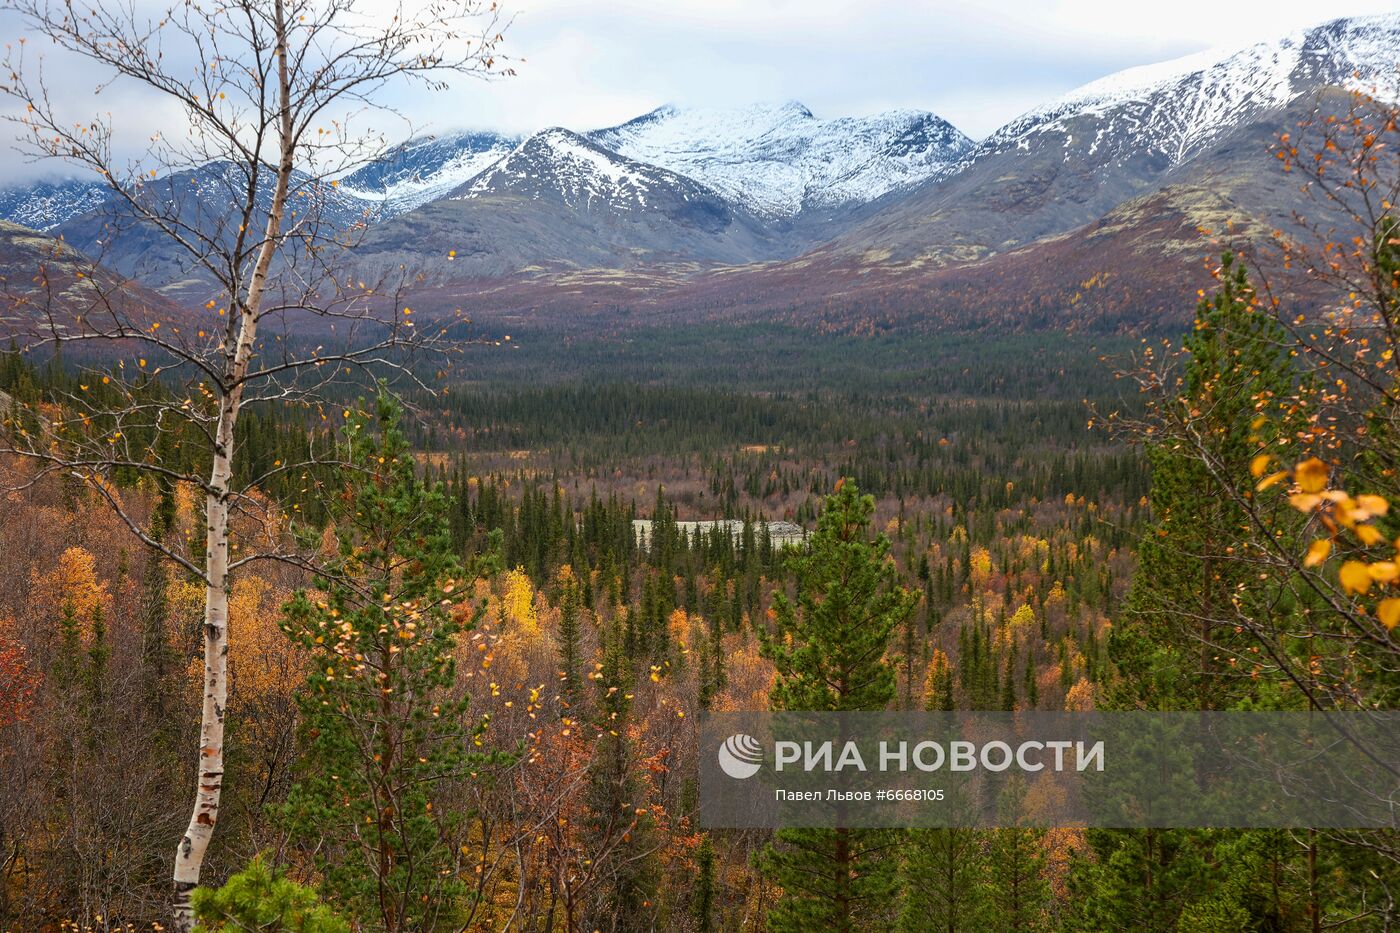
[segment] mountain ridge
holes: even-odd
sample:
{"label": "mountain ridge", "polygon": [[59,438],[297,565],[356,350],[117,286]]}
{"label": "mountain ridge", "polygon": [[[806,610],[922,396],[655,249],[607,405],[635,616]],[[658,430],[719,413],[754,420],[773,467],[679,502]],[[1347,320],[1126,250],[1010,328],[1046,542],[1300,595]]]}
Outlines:
{"label": "mountain ridge", "polygon": [[[823,303],[818,270],[847,288],[896,288],[894,276],[924,277],[967,266],[965,279],[1013,295],[1017,283],[980,279],[976,270],[990,263],[1051,284],[1028,263],[997,258],[1036,249],[1068,261],[1064,242],[1098,243],[1111,256],[1141,253],[1108,243],[1115,236],[1138,242],[1154,222],[1124,207],[1145,199],[1182,216],[1186,202],[1229,206],[1245,229],[1263,229],[1287,220],[1300,203],[1297,190],[1266,158],[1270,142],[1336,89],[1376,87],[1400,100],[1400,13],[1333,20],[1265,42],[1206,52],[1104,76],[1027,111],[976,143],[934,113],[912,109],[822,120],[797,100],[718,110],[665,105],[614,126],[588,131],[549,127],[523,137],[469,130],[415,137],[317,196],[332,222],[364,226],[363,242],[344,259],[369,270],[424,263],[434,283],[464,283],[518,277],[534,289],[556,275],[567,293],[649,294],[654,287],[706,296],[703,301],[761,310],[791,299],[805,306]],[[88,210],[92,189],[74,182],[34,188],[26,197],[0,191],[0,217],[19,212],[34,226],[60,234],[114,269],[176,294],[193,287],[157,239],[133,234],[129,243],[93,230],[105,211]],[[637,289],[617,288],[616,275],[639,276]],[[928,309],[911,290],[908,313],[915,317]],[[1192,198],[1153,202],[1152,197],[1169,190]],[[1179,244],[1191,240],[1175,226],[1163,234]],[[175,196],[183,183],[156,181]],[[45,210],[62,220],[46,227]],[[1084,272],[1084,253],[1072,257]]]}

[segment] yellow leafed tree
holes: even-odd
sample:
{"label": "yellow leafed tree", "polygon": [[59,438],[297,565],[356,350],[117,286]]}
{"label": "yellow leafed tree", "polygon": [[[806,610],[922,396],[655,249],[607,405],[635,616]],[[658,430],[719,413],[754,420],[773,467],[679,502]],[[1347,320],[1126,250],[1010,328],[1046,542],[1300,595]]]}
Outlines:
{"label": "yellow leafed tree", "polygon": [[504,611],[506,619],[520,630],[532,635],[539,631],[539,622],[535,604],[535,591],[530,578],[523,568],[517,567],[506,574],[504,597]]}

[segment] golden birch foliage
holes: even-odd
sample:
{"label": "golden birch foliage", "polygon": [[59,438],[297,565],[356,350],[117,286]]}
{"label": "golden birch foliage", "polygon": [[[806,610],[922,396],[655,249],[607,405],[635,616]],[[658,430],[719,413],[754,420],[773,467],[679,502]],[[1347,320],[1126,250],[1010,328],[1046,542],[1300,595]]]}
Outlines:
{"label": "golden birch foliage", "polygon": [[291,595],[277,589],[262,577],[243,575],[236,580],[231,591],[229,605],[230,631],[230,662],[233,686],[244,699],[262,700],[274,695],[289,695],[302,679],[292,644],[279,627],[279,608]]}
{"label": "golden birch foliage", "polygon": [[1289,504],[1297,511],[1314,516],[1327,534],[1310,542],[1301,562],[1309,569],[1325,566],[1340,544],[1346,545],[1351,555],[1336,568],[1337,580],[1343,593],[1359,602],[1375,600],[1370,610],[1386,629],[1392,631],[1400,625],[1400,539],[1389,541],[1373,521],[1388,514],[1390,503],[1385,497],[1371,494],[1352,495],[1333,484],[1330,466],[1318,457],[1309,457],[1289,469],[1280,470],[1267,476],[1272,457],[1266,454],[1255,457],[1250,470],[1258,480],[1258,490],[1262,492],[1287,480],[1292,480],[1293,488],[1288,497]]}
{"label": "golden birch foliage", "polygon": [[1068,692],[1065,699],[1065,710],[1072,712],[1084,712],[1091,711],[1095,708],[1096,692],[1093,684],[1085,678],[1081,677],[1078,681]]}
{"label": "golden birch foliage", "polygon": [[201,528],[202,523],[198,521],[199,509],[202,505],[203,496],[193,485],[186,483],[175,484],[173,498],[175,509],[175,523],[177,528],[186,529],[187,538],[196,533],[195,529]]}
{"label": "golden birch foliage", "polygon": [[949,658],[945,651],[935,647],[925,672],[922,697],[925,708],[932,708],[938,699],[939,689],[941,679],[947,676],[949,669]]}
{"label": "golden birch foliage", "polygon": [[[246,574],[236,579],[230,591],[229,604],[229,627],[231,634],[229,650],[230,686],[243,703],[256,704],[274,697],[288,697],[302,680],[302,668],[293,645],[282,632],[278,623],[281,606],[291,595],[260,576]],[[202,584],[185,579],[172,584],[167,592],[173,618],[196,619],[202,614],[204,591]],[[188,674],[192,688],[198,690],[203,682],[203,660],[196,657],[189,662]]]}
{"label": "golden birch foliage", "polygon": [[1042,770],[1031,782],[1021,804],[1022,814],[1030,824],[1043,826],[1062,825],[1071,821],[1069,796],[1063,781],[1063,776],[1048,770]]}
{"label": "golden birch foliage", "polygon": [[1087,850],[1086,834],[1083,828],[1072,826],[1056,826],[1047,830],[1041,843],[1046,853],[1045,873],[1055,898],[1061,902],[1070,896],[1069,883],[1072,864],[1076,857],[1082,857]]}
{"label": "golden birch foliage", "polygon": [[539,629],[539,622],[535,604],[535,591],[528,575],[523,568],[516,568],[506,573],[504,596],[504,605],[505,617],[518,629],[529,634],[536,634]]}
{"label": "golden birch foliage", "polygon": [[760,711],[768,708],[768,696],[776,674],[771,664],[759,655],[756,640],[738,635],[727,635],[725,639],[727,649],[731,644],[736,646],[727,650],[728,662],[726,666],[728,686],[725,692],[715,699],[712,709],[716,711]]}
{"label": "golden birch foliage", "polygon": [[66,549],[60,556],[55,567],[47,573],[31,572],[31,578],[36,605],[56,615],[66,606],[70,606],[83,627],[84,637],[88,634],[94,610],[101,608],[105,613],[110,607],[111,598],[104,583],[97,576],[95,556],[83,547],[75,546]]}
{"label": "golden birch foliage", "polygon": [[973,549],[970,558],[970,576],[975,587],[984,588],[990,580],[992,567],[991,555],[985,547],[978,546]]}
{"label": "golden birch foliage", "polygon": [[668,621],[668,628],[672,642],[678,646],[683,653],[689,651],[691,640],[691,628],[689,616],[684,608],[678,606],[671,614]]}
{"label": "golden birch foliage", "polygon": [[170,617],[175,620],[178,625],[203,616],[205,592],[203,584],[192,579],[187,574],[178,574],[170,582],[167,588],[167,597]]}

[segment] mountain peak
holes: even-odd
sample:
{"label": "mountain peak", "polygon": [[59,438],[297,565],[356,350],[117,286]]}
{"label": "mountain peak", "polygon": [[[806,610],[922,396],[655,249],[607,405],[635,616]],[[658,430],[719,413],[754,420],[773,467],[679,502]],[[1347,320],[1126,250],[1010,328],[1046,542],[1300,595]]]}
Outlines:
{"label": "mountain peak", "polygon": [[662,107],[632,121],[590,133],[587,138],[613,152],[693,177],[759,213],[788,219],[811,207],[830,209],[867,203],[895,189],[914,185],[944,170],[970,148],[971,141],[945,121],[925,111],[895,111],[862,118],[817,119],[802,102],[790,101],[723,109]]}
{"label": "mountain peak", "polygon": [[986,142],[994,147],[1033,132],[1063,128],[1070,119],[1081,116],[1099,117],[1128,108],[1154,112],[1160,125],[1174,136],[1163,149],[1177,163],[1198,152],[1219,130],[1273,109],[1283,107],[1309,88],[1336,85],[1397,96],[1396,62],[1400,60],[1400,12],[1371,16],[1336,19],[1266,41],[1207,49],[1171,60],[1129,68],[1085,84],[999,128]]}
{"label": "mountain peak", "polygon": [[682,198],[710,194],[693,181],[652,165],[642,164],[605,149],[581,134],[559,126],[539,130],[524,140],[507,155],[450,195],[457,200],[506,195],[534,199],[557,199],[575,210],[584,211],[605,205],[626,209],[646,208],[652,190],[679,191]]}

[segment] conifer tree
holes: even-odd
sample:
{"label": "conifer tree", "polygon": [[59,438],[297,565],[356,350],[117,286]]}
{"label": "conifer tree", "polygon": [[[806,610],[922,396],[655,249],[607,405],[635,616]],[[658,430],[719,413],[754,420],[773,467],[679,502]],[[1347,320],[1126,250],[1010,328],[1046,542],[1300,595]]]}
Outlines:
{"label": "conifer tree", "polygon": [[701,839],[696,849],[695,858],[697,878],[691,908],[697,933],[711,933],[715,928],[713,918],[716,879],[715,862],[715,854],[710,836],[707,832]]}
{"label": "conifer tree", "polygon": [[[1256,686],[1246,677],[1235,675],[1217,658],[1234,652],[1232,628],[1216,621],[1227,616],[1247,580],[1249,599],[1267,599],[1245,554],[1249,529],[1236,495],[1250,496],[1254,483],[1249,465],[1268,440],[1297,431],[1296,415],[1265,419],[1258,416],[1295,392],[1298,380],[1286,350],[1287,337],[1273,315],[1263,308],[1243,266],[1228,253],[1223,256],[1218,289],[1198,302],[1194,326],[1182,344],[1187,357],[1176,404],[1189,414],[1194,445],[1147,437],[1153,520],[1140,540],[1137,564],[1122,619],[1112,630],[1107,651],[1119,674],[1106,691],[1109,708],[1220,709],[1253,702]],[[1095,862],[1075,863],[1075,873],[1088,902],[1083,923],[1087,929],[1174,930],[1185,904],[1198,893],[1208,841],[1202,833],[1183,830],[1093,831],[1089,839]],[[1281,618],[1290,611],[1288,600],[1272,601],[1268,612]]]}
{"label": "conifer tree", "polygon": [[[627,650],[625,637],[615,620],[605,639],[601,668],[597,671],[599,730],[589,771],[587,838],[597,854],[594,861],[606,857],[608,864],[594,872],[599,881],[581,928],[620,931],[655,929],[656,888],[659,880],[654,854],[659,845],[654,819],[643,801],[644,788],[631,731],[633,660]],[[570,929],[580,918],[570,917]]]}
{"label": "conifer tree", "polygon": [[1104,933],[1129,929],[1153,933],[1175,931],[1184,907],[1198,894],[1207,874],[1200,842],[1201,834],[1178,830],[1146,829],[1137,831],[1089,830],[1089,843],[1098,860],[1076,863],[1071,878],[1072,899],[1079,913],[1073,928]]}
{"label": "conifer tree", "polygon": [[[166,635],[166,620],[169,610],[168,581],[165,569],[158,553],[153,551],[147,555],[142,577],[142,672],[145,702],[158,728],[165,728],[169,677],[176,663]],[[162,489],[157,504],[153,511],[148,533],[154,541],[163,541],[173,522],[173,498]]]}
{"label": "conifer tree", "polygon": [[1003,679],[999,707],[1002,711],[1014,711],[1017,699],[1016,694],[1015,662],[1016,654],[1014,645],[1008,645],[1005,666],[1005,675]]}
{"label": "conifer tree", "polygon": [[1025,793],[1024,783],[1017,777],[1011,779],[1001,793],[999,808],[1003,827],[989,832],[987,841],[988,910],[986,915],[990,929],[1032,932],[1049,929],[1050,886],[1045,876],[1046,855],[1042,844],[1044,832],[1020,824],[1019,813]]}
{"label": "conifer tree", "polygon": [[571,568],[567,564],[560,572],[560,613],[558,647],[561,670],[561,689],[565,704],[572,710],[576,707],[581,697],[582,685],[580,634],[579,619],[582,601],[579,583]]}
{"label": "conifer tree", "polygon": [[[971,828],[951,827],[910,830],[906,835],[900,878],[902,897],[898,925],[906,933],[933,931],[937,933],[969,933],[989,929],[989,868],[983,832]],[[958,788],[952,788],[941,809],[948,814],[968,815],[970,809],[966,795]]]}
{"label": "conifer tree", "polygon": [[[1255,575],[1236,547],[1245,534],[1246,516],[1228,492],[1253,490],[1250,462],[1260,451],[1258,415],[1271,401],[1290,396],[1296,385],[1281,326],[1262,306],[1243,265],[1225,253],[1216,294],[1199,300],[1194,326],[1182,345],[1187,356],[1178,403],[1191,413],[1196,450],[1177,442],[1147,439],[1153,521],[1140,540],[1137,566],[1123,619],[1111,635],[1110,654],[1121,676],[1109,699],[1118,707],[1161,709],[1225,708],[1241,685],[1220,668],[1211,641],[1229,637],[1212,622],[1225,612],[1241,583]],[[1273,419],[1262,427],[1275,437],[1297,426]]]}
{"label": "conifer tree", "polygon": [[[806,552],[790,559],[798,594],[795,602],[780,592],[774,598],[775,631],[760,631],[760,651],[775,664],[776,676],[769,700],[774,710],[847,711],[884,710],[896,695],[896,675],[886,656],[891,634],[914,610],[918,598],[899,585],[897,572],[889,556],[890,542],[882,535],[869,539],[874,498],[861,494],[852,480],[844,479],[828,499]],[[889,831],[840,829],[784,829],[759,858],[759,867],[785,891],[769,918],[769,927],[775,931],[825,929],[843,933],[871,926],[888,910],[895,886],[894,837]]]}
{"label": "conifer tree", "polygon": [[476,621],[458,604],[466,581],[452,549],[445,497],[416,476],[414,461],[398,425],[399,406],[381,394],[373,418],[356,412],[344,431],[352,470],[346,471],[346,489],[331,508],[338,548],[315,592],[299,592],[284,609],[283,630],[306,650],[311,659],[301,703],[306,748],[295,783],[279,816],[314,861],[329,897],[384,933],[425,933],[455,927],[466,890],[455,869],[457,845],[451,844],[462,815],[443,803],[449,787],[482,761],[469,750],[466,699],[454,699],[454,650],[460,635]]}
{"label": "conifer tree", "polygon": [[220,888],[198,888],[191,895],[197,922],[195,933],[350,933],[351,926],[319,901],[315,892],[286,878],[258,856],[243,870],[235,874]]}

